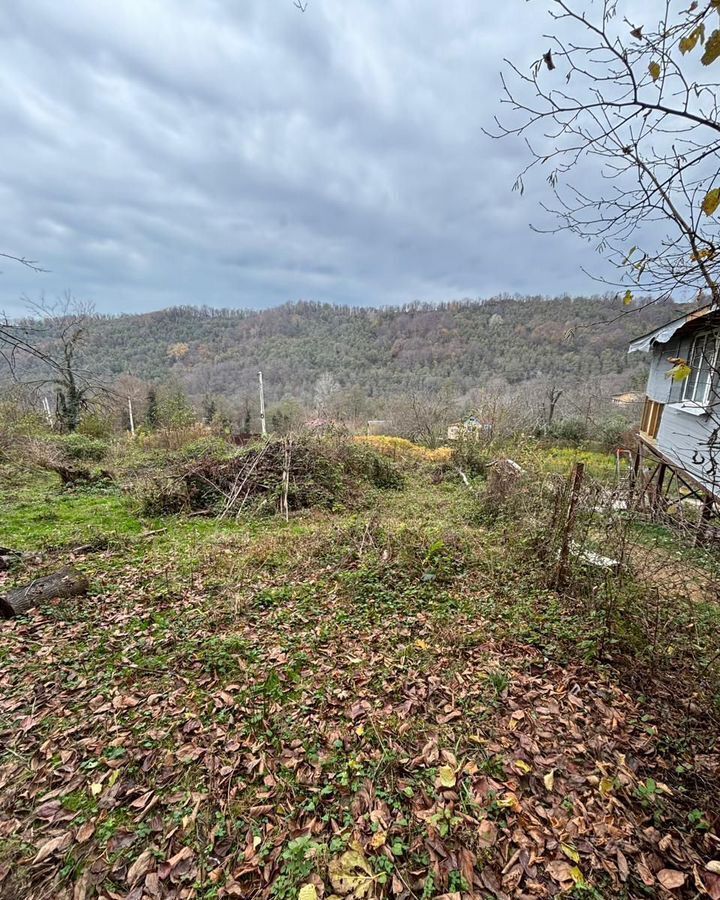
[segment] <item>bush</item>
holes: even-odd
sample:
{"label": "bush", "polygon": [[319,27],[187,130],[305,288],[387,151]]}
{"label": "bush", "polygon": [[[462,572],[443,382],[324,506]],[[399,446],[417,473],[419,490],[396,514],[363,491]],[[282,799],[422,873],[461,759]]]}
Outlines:
{"label": "bush", "polygon": [[633,434],[630,430],[628,421],[623,416],[612,416],[601,423],[599,430],[598,440],[602,449],[608,452],[612,452],[619,448],[628,448],[633,446]]}
{"label": "bush", "polygon": [[95,413],[91,413],[84,416],[78,426],[76,434],[83,435],[89,438],[93,438],[103,440],[110,440],[113,435],[113,426],[112,421],[108,418]]}
{"label": "bush", "polygon": [[144,449],[158,449],[174,451],[181,450],[189,446],[212,438],[213,434],[209,426],[198,423],[165,427],[149,432],[142,430],[138,432],[137,437],[138,442]]}
{"label": "bush", "polygon": [[575,418],[567,418],[556,423],[549,429],[547,433],[550,437],[573,444],[578,444],[587,439],[588,435],[588,429],[587,424],[583,419]]}
{"label": "bush", "polygon": [[183,445],[180,451],[181,457],[187,459],[198,459],[204,457],[213,457],[217,459],[224,459],[234,455],[235,449],[228,441],[215,435],[209,435],[198,440]]}
{"label": "bush", "polygon": [[487,473],[487,467],[492,458],[488,445],[472,438],[462,438],[457,442],[452,455],[452,462],[467,475],[471,477],[481,476],[485,477]]}
{"label": "bush", "polygon": [[189,509],[190,505],[187,487],[184,481],[169,477],[143,479],[136,484],[135,493],[140,502],[141,511],[143,515],[152,517],[177,514]]}
{"label": "bush", "polygon": [[76,432],[56,438],[56,444],[65,456],[72,461],[99,462],[105,459],[109,451],[109,446],[105,441]]}
{"label": "bush", "polygon": [[368,436],[357,436],[353,439],[356,444],[368,447],[377,453],[402,463],[415,462],[442,463],[450,460],[452,451],[449,447],[442,447],[431,449],[414,443],[404,438],[379,435],[370,435]]}
{"label": "bush", "polygon": [[354,468],[359,475],[366,477],[374,486],[383,489],[398,489],[404,487],[404,478],[395,465],[388,459],[366,448],[361,447],[353,448],[348,460],[348,467],[351,472]]}

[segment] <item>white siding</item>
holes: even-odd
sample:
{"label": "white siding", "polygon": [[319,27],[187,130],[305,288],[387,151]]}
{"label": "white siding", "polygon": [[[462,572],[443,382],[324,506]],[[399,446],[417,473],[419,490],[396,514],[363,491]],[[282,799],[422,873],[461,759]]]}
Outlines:
{"label": "white siding", "polygon": [[697,416],[684,411],[671,404],[664,408],[656,443],[659,450],[674,463],[687,471],[697,480],[710,489],[720,493],[720,446],[711,452],[709,445],[711,436],[717,427],[716,417],[707,415]]}

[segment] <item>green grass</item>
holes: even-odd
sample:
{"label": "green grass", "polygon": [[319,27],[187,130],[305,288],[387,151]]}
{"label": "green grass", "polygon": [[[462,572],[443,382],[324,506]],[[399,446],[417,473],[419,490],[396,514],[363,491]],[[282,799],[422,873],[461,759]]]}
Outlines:
{"label": "green grass", "polygon": [[[552,447],[538,451],[537,459],[542,470],[549,473],[568,474],[575,463],[580,462],[584,463],[588,475],[601,481],[612,482],[616,481],[616,461],[614,455],[585,449]],[[624,458],[621,462],[621,476],[627,473],[628,463]]]}
{"label": "green grass", "polygon": [[146,526],[131,510],[126,499],[118,488],[66,491],[60,491],[57,479],[52,476],[37,476],[31,481],[26,481],[4,490],[0,498],[0,543],[13,549],[28,551],[68,547],[105,541],[120,541],[128,536],[140,534]]}
{"label": "green grass", "polygon": [[[200,858],[243,859],[250,831],[263,866],[273,859],[274,896],[294,899],[301,885],[344,851],[358,828],[368,833],[385,829],[357,809],[377,809],[388,823],[385,850],[367,851],[379,896],[387,896],[394,871],[411,880],[416,896],[432,896],[464,887],[457,869],[443,874],[431,893],[422,886],[434,881],[424,843],[429,834],[453,848],[473,847],[479,819],[491,818],[500,832],[503,860],[508,859],[512,812],[500,792],[479,791],[489,778],[523,795],[515,740],[529,724],[512,725],[511,711],[538,706],[547,718],[553,698],[563,707],[554,723],[561,754],[575,754],[576,738],[565,726],[569,714],[608,767],[616,758],[602,758],[606,727],[588,698],[607,691],[614,675],[598,653],[599,639],[584,602],[549,591],[530,542],[517,524],[477,525],[477,494],[455,481],[436,485],[418,475],[401,492],[369,494],[364,509],[296,512],[287,524],[279,515],[233,521],[177,516],[146,520],[118,489],[61,492],[53,479],[19,480],[0,497],[0,542],[22,549],[63,548],[107,540],[107,550],[84,552],[77,562],[91,577],[93,596],[44,606],[36,618],[0,631],[0,663],[7,671],[9,711],[0,710],[0,733],[12,736],[0,760],[14,774],[6,781],[20,826],[16,841],[0,849],[0,864],[11,863],[16,885],[40,881],[55,870],[59,881],[42,886],[48,896],[61,893],[98,857],[118,862],[118,885],[107,880],[97,889],[120,894],[124,867],[150,845],[169,858],[185,844]],[[97,827],[91,839],[40,869],[28,866],[48,827],[32,815],[44,796],[62,786],[62,810],[74,817],[68,829],[89,821]],[[429,739],[469,768],[460,776],[457,801],[437,792],[436,779],[443,758],[422,759]],[[596,772],[596,751],[580,760],[587,809],[599,809],[589,778]],[[634,710],[629,696],[613,686],[621,730]],[[198,896],[213,896],[216,884],[202,866],[197,873]],[[128,804],[147,793],[154,798],[153,813],[144,819]],[[545,796],[542,765],[534,761],[532,799]],[[643,759],[655,766],[652,739],[643,730]],[[574,451],[560,451],[549,464],[568,468]],[[587,687],[585,702],[574,707],[563,698]],[[289,838],[306,832],[313,821],[313,845]],[[708,606],[707,622],[697,618],[697,627],[710,634],[714,623]],[[253,873],[243,885],[248,894],[261,882]],[[642,798],[627,793],[623,803],[639,805]],[[706,814],[705,803],[693,798],[700,819]],[[124,790],[113,800],[113,778]]]}

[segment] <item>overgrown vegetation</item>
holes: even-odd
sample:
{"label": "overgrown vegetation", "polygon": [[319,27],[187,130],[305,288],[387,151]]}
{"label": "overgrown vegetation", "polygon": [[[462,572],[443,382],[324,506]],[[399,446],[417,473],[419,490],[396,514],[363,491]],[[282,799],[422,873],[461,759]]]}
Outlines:
{"label": "overgrown vegetation", "polygon": [[[0,543],[28,552],[4,581],[21,582],[72,558],[92,578],[93,597],[56,602],[0,627],[0,893],[4,896],[172,896],[183,891],[203,897],[440,897],[445,894],[647,896],[673,882],[675,894],[691,897],[698,881],[714,891],[718,820],[719,617],[711,550],[686,550],[666,525],[645,523],[612,505],[617,489],[614,457],[528,443],[509,447],[524,471],[501,496],[490,489],[500,447],[461,442],[452,456],[379,439],[358,442],[335,436],[286,438],[240,448],[214,441],[167,451],[135,441],[104,447],[113,482],[71,489],[6,460],[0,509]],[[565,520],[568,469],[579,457],[587,466],[566,577],[558,589],[557,567]],[[150,481],[182,486],[182,512],[152,500]],[[605,570],[582,556],[592,551],[616,557],[622,565]],[[706,580],[690,593],[686,587],[700,566]]]}

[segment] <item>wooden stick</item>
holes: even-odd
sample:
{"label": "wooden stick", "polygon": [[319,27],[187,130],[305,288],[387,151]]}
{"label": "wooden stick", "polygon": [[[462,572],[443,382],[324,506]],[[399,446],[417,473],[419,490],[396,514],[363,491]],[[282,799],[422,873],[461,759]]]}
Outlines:
{"label": "wooden stick", "polygon": [[577,511],[579,496],[584,474],[584,462],[575,462],[570,478],[570,498],[563,528],[562,542],[555,579],[556,590],[562,590],[566,581],[570,548],[574,529],[577,517]]}

